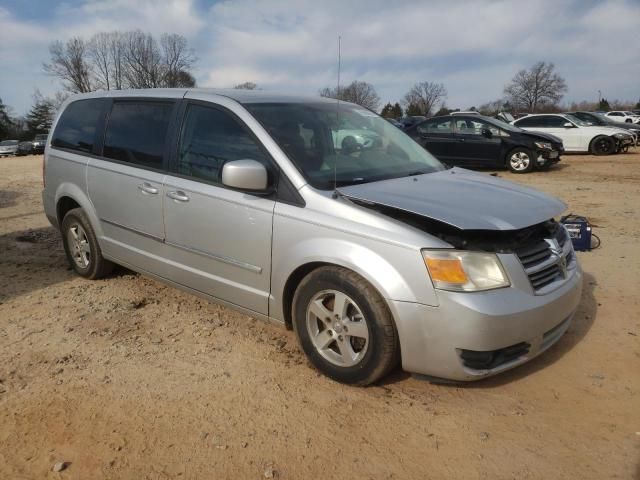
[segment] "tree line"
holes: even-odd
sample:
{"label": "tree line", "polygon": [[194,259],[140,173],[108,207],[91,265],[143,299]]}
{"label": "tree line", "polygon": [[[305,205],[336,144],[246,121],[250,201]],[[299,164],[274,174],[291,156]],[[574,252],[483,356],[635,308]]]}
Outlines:
{"label": "tree line", "polygon": [[[192,71],[197,59],[185,37],[175,34],[164,34],[157,38],[150,34],[136,30],[124,32],[117,31],[97,33],[89,38],[74,37],[64,42],[56,41],[49,45],[49,61],[43,64],[44,71],[60,80],[64,89],[52,98],[46,97],[36,90],[33,96],[33,104],[26,117],[15,116],[10,109],[0,101],[0,139],[9,138],[26,139],[49,130],[56,110],[69,93],[83,93],[101,89],[108,90],[132,88],[192,87],[196,84]],[[640,107],[640,102],[634,105],[628,102],[612,101],[603,98],[596,102],[562,104],[561,101],[568,89],[565,79],[557,72],[553,63],[540,61],[528,68],[520,70],[504,88],[502,98],[468,109],[492,116],[501,111],[539,113],[581,110],[622,110]],[[380,108],[381,100],[374,86],[366,81],[356,80],[345,86],[323,88],[317,93],[321,96],[355,103],[389,118],[420,115],[427,116],[448,114],[453,111],[445,105],[448,93],[443,83],[424,81],[415,84],[395,103],[388,102]],[[256,83],[248,81],[236,85],[232,88],[251,90],[260,89]]]}

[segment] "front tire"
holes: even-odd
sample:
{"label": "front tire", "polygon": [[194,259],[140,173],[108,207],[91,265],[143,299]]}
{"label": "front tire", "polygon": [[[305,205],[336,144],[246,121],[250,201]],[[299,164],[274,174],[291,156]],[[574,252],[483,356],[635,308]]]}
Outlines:
{"label": "front tire", "polygon": [[61,230],[64,248],[68,261],[77,274],[85,278],[92,279],[99,279],[110,273],[113,268],[113,264],[107,260],[103,258],[95,233],[84,211],[80,208],[76,208],[71,210],[65,215],[61,225]]}
{"label": "front tire", "polygon": [[535,164],[535,159],[532,151],[525,148],[519,147],[510,151],[507,155],[507,167],[514,173],[519,174],[531,172],[534,168]]}
{"label": "front tire", "polygon": [[589,149],[591,154],[599,156],[604,155],[609,155],[615,152],[616,148],[615,141],[610,137],[602,135],[594,138],[591,142]]}
{"label": "front tire", "polygon": [[292,308],[293,326],[301,346],[310,361],[320,372],[341,383],[366,386],[382,378],[398,363],[399,345],[397,333],[391,314],[383,298],[372,285],[356,273],[341,267],[326,266],[316,269],[305,277],[298,287],[294,296]]}

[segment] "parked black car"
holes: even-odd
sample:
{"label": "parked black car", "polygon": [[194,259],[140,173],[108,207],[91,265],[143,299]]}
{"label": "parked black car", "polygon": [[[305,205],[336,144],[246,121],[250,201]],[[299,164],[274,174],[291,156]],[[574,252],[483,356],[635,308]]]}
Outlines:
{"label": "parked black car", "polygon": [[29,155],[33,154],[34,152],[33,142],[31,141],[23,141],[18,144],[16,155],[20,156]]}
{"label": "parked black car", "polygon": [[632,123],[627,123],[617,122],[608,118],[604,114],[592,112],[579,111],[577,112],[567,112],[570,114],[584,121],[592,123],[593,125],[604,126],[608,126],[620,129],[626,130],[634,136],[634,141],[635,145],[640,145],[640,125]]}
{"label": "parked black car", "polygon": [[25,141],[20,142],[18,146],[17,155],[22,155],[43,154],[48,134],[36,134],[33,140]]}
{"label": "parked black car", "polygon": [[476,115],[450,115],[431,118],[404,131],[445,164],[452,166],[498,168],[506,167],[515,173],[527,173],[535,168],[544,169],[559,161],[564,150],[562,140],[552,135],[527,131],[493,118]]}

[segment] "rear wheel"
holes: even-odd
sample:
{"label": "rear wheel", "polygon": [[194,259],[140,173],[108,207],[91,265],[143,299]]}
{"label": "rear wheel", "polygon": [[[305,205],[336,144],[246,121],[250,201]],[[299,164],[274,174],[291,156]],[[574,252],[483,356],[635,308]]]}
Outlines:
{"label": "rear wheel", "polygon": [[513,173],[527,173],[533,170],[535,159],[533,153],[529,149],[518,147],[511,151],[507,155],[507,165]]}
{"label": "rear wheel", "polygon": [[322,267],[307,275],[297,288],[292,306],[293,325],[303,350],[313,365],[324,374],[339,382],[364,386],[372,383],[383,377],[397,364],[399,353],[397,333],[390,313],[384,300],[371,284],[355,273],[340,267]]}
{"label": "rear wheel", "polygon": [[110,273],[113,268],[113,264],[107,260],[103,258],[97,238],[85,213],[81,208],[76,208],[71,210],[65,215],[61,225],[61,230],[64,248],[68,261],[77,274],[88,279],[98,279]]}
{"label": "rear wheel", "polygon": [[594,155],[608,155],[614,153],[616,149],[616,145],[614,140],[610,137],[606,136],[599,136],[594,138],[591,142],[589,150]]}

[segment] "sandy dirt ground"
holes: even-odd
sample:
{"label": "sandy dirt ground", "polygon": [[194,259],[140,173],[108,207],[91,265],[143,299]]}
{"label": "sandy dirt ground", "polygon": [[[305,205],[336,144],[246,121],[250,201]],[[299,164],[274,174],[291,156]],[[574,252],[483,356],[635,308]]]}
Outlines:
{"label": "sandy dirt ground", "polygon": [[[88,281],[73,275],[66,263],[58,233],[48,223],[41,209],[41,157],[0,158],[0,479],[52,478],[77,479],[111,478],[286,479],[345,478],[380,479],[640,479],[640,244],[640,148],[626,154],[609,157],[567,156],[553,170],[520,176],[500,171],[499,176],[555,194],[569,204],[568,211],[589,216],[603,244],[600,249],[578,255],[586,273],[583,298],[572,327],[556,346],[529,364],[492,379],[465,386],[438,386],[397,371],[380,384],[364,389],[335,384],[312,369],[299,350],[293,333],[210,303],[121,268],[104,280]],[[66,462],[63,472],[51,471],[58,462]]]}

